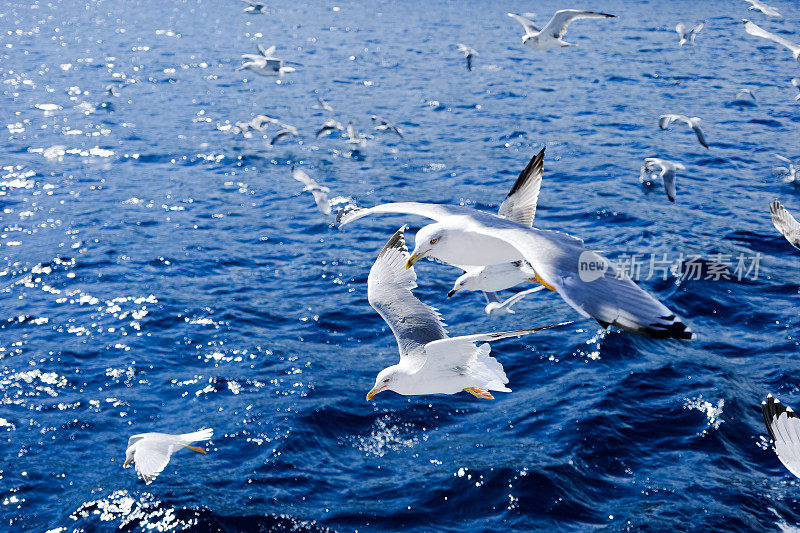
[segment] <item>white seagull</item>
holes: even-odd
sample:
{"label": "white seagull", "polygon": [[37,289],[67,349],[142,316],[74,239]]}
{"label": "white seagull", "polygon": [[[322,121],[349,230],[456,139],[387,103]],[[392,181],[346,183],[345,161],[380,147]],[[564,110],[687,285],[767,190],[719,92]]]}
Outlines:
{"label": "white seagull", "polygon": [[347,137],[347,143],[356,147],[362,147],[366,144],[367,136],[356,131],[352,123],[348,123],[348,124],[345,130]]}
{"label": "white seagull", "polygon": [[749,97],[752,101],[756,100],[755,94],[749,89],[745,88],[741,88],[736,92],[735,100],[746,100],[745,97]]}
{"label": "white seagull", "polygon": [[633,333],[658,338],[694,338],[690,328],[665,306],[639,287],[605,258],[587,249],[581,239],[560,232],[535,229],[497,215],[461,206],[408,202],[384,204],[364,209],[357,208],[340,214],[340,227],[374,213],[398,213],[427,217],[437,222],[423,227],[417,232],[414,252],[407,261],[408,268],[423,257],[430,257],[455,266],[466,265],[483,266],[525,260],[530,264],[542,284],[557,291],[564,301],[584,317],[596,319],[603,327],[614,326]]}
{"label": "white seagull", "polygon": [[129,438],[126,454],[126,458],[123,467],[127,468],[133,460],[136,471],[146,484],[150,484],[163,470],[169,462],[171,455],[184,447],[196,452],[206,454],[205,450],[200,447],[191,446],[192,442],[209,440],[213,434],[213,429],[206,428],[192,433],[174,435],[170,434],[153,432],[134,435]]}
{"label": "white seagull", "polygon": [[704,28],[705,22],[701,22],[694,26],[689,30],[687,31],[685,24],[681,22],[676,25],[675,30],[678,34],[680,38],[679,45],[682,46],[688,42],[693,45],[696,37],[699,32]]}
{"label": "white seagull", "polygon": [[569,24],[576,19],[589,18],[610,18],[616,16],[603,13],[570,9],[557,11],[541,31],[531,20],[513,13],[507,13],[508,16],[513,18],[523,25],[525,33],[522,38],[522,44],[538,50],[547,50],[560,47],[574,46],[576,44],[563,41]]}
{"label": "white seagull", "polygon": [[334,110],[330,104],[326,101],[322,99],[323,98],[316,97],[318,104],[313,106],[313,107],[317,109],[322,109],[326,111],[333,112]]}
{"label": "white seagull", "polygon": [[490,353],[491,349],[487,341],[527,335],[556,325],[512,331],[454,337],[448,336],[441,316],[437,310],[423,303],[413,295],[412,290],[417,287],[415,269],[405,266],[410,257],[403,237],[404,225],[391,238],[384,247],[370,270],[368,281],[368,301],[390,327],[396,339],[400,355],[400,362],[382,370],[377,376],[375,384],[365,397],[368,401],[383,390],[391,390],[402,395],[453,394],[464,391],[483,399],[494,399],[490,391],[512,392],[506,385],[508,380],[502,366]]}
{"label": "white seagull", "polygon": [[457,50],[463,53],[466,60],[466,66],[468,71],[472,71],[472,60],[474,56],[478,54],[476,50],[466,45],[461,43],[457,43]]}
{"label": "white seagull", "polygon": [[328,135],[334,131],[338,130],[340,131],[344,129],[341,123],[333,119],[329,119],[324,122],[320,128],[316,133],[316,137]]}
{"label": "white seagull", "polygon": [[781,155],[775,154],[775,157],[784,162],[789,166],[784,167],[784,166],[775,167],[772,169],[783,174],[784,174],[784,182],[788,183],[795,182],[795,181],[800,182],[800,169],[794,165],[793,161]]}
{"label": "white seagull", "polygon": [[303,191],[311,192],[313,196],[318,209],[322,214],[329,215],[331,212],[331,208],[327,193],[330,192],[330,188],[320,185],[310,177],[307,173],[300,169],[292,167],[292,177],[304,185]]}
{"label": "white seagull", "polygon": [[770,211],[773,224],[778,231],[796,248],[800,250],[800,223],[785,208],[777,198],[770,205]]}
{"label": "white seagull", "polygon": [[772,17],[780,17],[782,16],[775,7],[770,6],[759,0],[744,0],[752,5],[747,9],[752,10],[756,10],[760,11],[765,14]]}
{"label": "white seagull", "polygon": [[109,96],[117,97],[120,96],[119,89],[118,91],[118,86],[115,84],[108,84],[105,88],[106,91]]}
{"label": "white seagull", "polygon": [[787,48],[791,51],[792,55],[795,60],[800,61],[800,45],[792,42],[776,34],[768,32],[749,20],[743,19],[746,33],[772,41],[781,45]]}
{"label": "white seagull", "polygon": [[274,137],[269,141],[271,146],[283,139],[290,136],[297,136],[299,133],[297,129],[293,126],[281,123],[280,125],[282,129],[278,131]]}
{"label": "white seagull", "polygon": [[236,71],[247,70],[263,76],[274,76],[294,72],[295,68],[283,65],[283,60],[273,56],[277,47],[273,45],[266,49],[257,43],[258,54],[242,54],[242,59],[246,60]]}
{"label": "white seagull", "polygon": [[659,126],[661,130],[666,130],[669,125],[673,122],[679,122],[687,124],[694,132],[700,144],[707,149],[709,148],[704,135],[700,127],[701,119],[698,117],[688,117],[684,115],[672,114],[666,114],[659,117]]}
{"label": "white seagull", "polygon": [[250,129],[251,130],[263,131],[269,124],[278,124],[279,120],[263,115],[258,115],[249,121],[236,121],[232,130],[234,133],[238,133],[247,138],[251,137]]}
{"label": "white seagull", "polygon": [[784,406],[780,401],[769,394],[766,401],[762,401],[762,411],[766,427],[772,441],[773,449],[781,462],[794,476],[800,477],[800,419],[791,407]]}
{"label": "white seagull", "polygon": [[371,115],[371,119],[374,125],[374,129],[378,131],[385,132],[393,133],[397,135],[401,140],[403,137],[401,130],[389,122],[385,119],[376,115]]}
{"label": "white seagull", "polygon": [[542,285],[521,291],[501,302],[495,293],[484,293],[488,304],[485,307],[485,311],[487,315],[500,314],[514,314],[515,312],[512,308],[513,305],[526,296],[544,289]]}
{"label": "white seagull", "polygon": [[652,182],[653,174],[657,173],[662,180],[667,195],[670,201],[674,202],[677,194],[676,185],[676,170],[685,170],[683,163],[657,158],[646,158],[640,173],[640,180],[643,182]]}
{"label": "white seagull", "polygon": [[262,3],[251,0],[241,0],[250,5],[242,10],[244,12],[250,14],[266,14],[266,5]]}

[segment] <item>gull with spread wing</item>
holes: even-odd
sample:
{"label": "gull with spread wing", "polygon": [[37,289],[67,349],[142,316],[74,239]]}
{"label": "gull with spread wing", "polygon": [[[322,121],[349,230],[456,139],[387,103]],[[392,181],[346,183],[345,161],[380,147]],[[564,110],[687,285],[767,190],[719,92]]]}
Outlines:
{"label": "gull with spread wing", "polygon": [[468,71],[472,71],[472,60],[474,56],[478,54],[476,50],[466,45],[461,43],[457,43],[457,50],[463,53],[466,60],[466,66]]}
{"label": "gull with spread wing", "polygon": [[785,406],[777,399],[769,394],[766,401],[762,401],[762,411],[765,423],[773,445],[773,449],[781,462],[794,476],[800,477],[800,419],[791,407]]}
{"label": "gull with spread wing", "polygon": [[653,176],[656,172],[662,180],[667,195],[670,201],[674,202],[677,194],[676,185],[676,170],[685,170],[683,163],[657,158],[646,158],[640,173],[640,181],[644,182],[653,182]]}
{"label": "gull with spread wing", "polygon": [[538,50],[547,50],[560,47],[575,46],[575,44],[563,40],[569,25],[574,20],[586,18],[611,18],[616,16],[603,13],[570,9],[557,11],[546,25],[541,30],[528,18],[512,13],[507,13],[508,16],[513,18],[522,24],[525,32],[522,38],[522,44]]}
{"label": "gull with spread wing", "polygon": [[800,44],[794,43],[780,36],[763,29],[754,23],[746,19],[743,19],[746,33],[769,40],[788,48],[791,52],[794,59],[800,62]]}
{"label": "gull with spread wing", "polygon": [[701,22],[691,28],[687,31],[685,24],[681,22],[676,25],[675,31],[678,33],[680,40],[678,45],[682,46],[688,42],[693,45],[696,37],[699,32],[704,28],[705,22]]}
{"label": "gull with spread wing", "polygon": [[340,131],[344,130],[344,129],[341,123],[333,119],[327,119],[322,125],[318,131],[317,129],[316,136],[317,138],[331,134],[334,131]]}
{"label": "gull with spread wing", "polygon": [[673,122],[678,122],[687,124],[694,132],[700,144],[707,149],[709,148],[704,135],[700,127],[701,119],[698,117],[688,117],[684,115],[674,114],[666,114],[659,117],[659,126],[661,130],[666,130],[669,125]]}
{"label": "gull with spread wing", "polygon": [[282,129],[278,131],[274,137],[270,141],[270,146],[274,145],[281,140],[290,136],[297,136],[299,133],[296,127],[286,124],[281,123],[280,125]]}
{"label": "gull with spread wing", "polygon": [[774,170],[783,174],[784,176],[783,180],[785,183],[800,182],[800,169],[794,165],[793,161],[779,154],[775,154],[775,157],[787,164],[788,166],[773,167]]}
{"label": "gull with spread wing", "polygon": [[314,197],[317,207],[322,214],[329,215],[331,212],[330,204],[327,193],[331,191],[328,187],[322,186],[310,177],[307,173],[300,169],[293,167],[292,170],[292,177],[304,185],[303,191],[311,192]]}
{"label": "gull with spread wing", "polygon": [[276,49],[275,44],[266,49],[259,44],[256,45],[259,54],[242,54],[242,57],[245,61],[236,71],[247,70],[263,76],[274,76],[294,72],[296,68],[284,66],[284,60],[274,57],[274,54]]}
{"label": "gull with spread wing", "polygon": [[772,17],[780,17],[782,16],[775,7],[770,6],[766,4],[760,0],[744,0],[752,5],[747,10],[757,10],[762,12],[762,13]]}
{"label": "gull with spread wing", "polygon": [[371,115],[371,119],[374,125],[373,127],[376,131],[392,133],[396,134],[400,139],[403,139],[402,131],[385,119],[376,115]]}
{"label": "gull with spread wing", "polygon": [[770,212],[773,224],[778,231],[796,248],[800,250],[800,223],[785,208],[777,198],[770,205]]}
{"label": "gull with spread wing", "polygon": [[174,435],[170,434],[153,432],[134,435],[129,438],[126,454],[126,459],[122,467],[126,468],[134,461],[136,472],[149,485],[163,470],[169,462],[172,454],[183,448],[187,448],[198,453],[207,454],[203,448],[192,446],[192,442],[209,440],[213,435],[213,429],[206,428],[192,433]]}
{"label": "gull with spread wing", "polygon": [[413,295],[412,290],[417,287],[414,268],[405,266],[410,257],[403,236],[406,226],[402,226],[388,241],[371,268],[368,278],[368,301],[390,327],[396,339],[400,355],[400,362],[384,369],[377,376],[375,384],[365,397],[368,401],[383,390],[390,390],[402,395],[453,394],[464,391],[483,399],[493,399],[491,391],[512,392],[507,386],[508,380],[501,364],[491,354],[490,341],[522,336],[566,323],[520,330],[452,337],[448,337],[443,319],[437,310],[425,304]]}
{"label": "gull with spread wing", "polygon": [[254,14],[266,14],[266,5],[260,2],[255,1],[251,0],[241,0],[249,5],[243,9],[243,12],[253,15]]}

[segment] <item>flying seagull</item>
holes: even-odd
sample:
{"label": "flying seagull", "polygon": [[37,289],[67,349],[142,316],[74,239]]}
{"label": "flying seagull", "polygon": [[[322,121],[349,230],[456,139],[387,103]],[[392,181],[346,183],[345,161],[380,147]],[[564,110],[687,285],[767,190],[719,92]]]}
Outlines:
{"label": "flying seagull", "polygon": [[266,14],[266,5],[262,3],[251,0],[241,0],[249,5],[245,9],[244,7],[243,12],[250,14]]}
{"label": "flying seagull", "polygon": [[260,45],[256,45],[259,53],[257,54],[242,54],[241,58],[245,61],[236,71],[247,70],[263,76],[274,76],[294,72],[295,68],[282,65],[284,61],[274,56],[276,48],[274,45],[266,49]]}
{"label": "flying seagull", "polygon": [[339,217],[340,227],[374,213],[398,213],[431,218],[437,222],[423,227],[417,232],[414,253],[406,260],[408,268],[422,258],[430,257],[452,265],[468,265],[481,266],[525,260],[531,265],[540,283],[558,292],[567,303],[583,316],[597,320],[603,327],[614,326],[633,333],[658,338],[694,338],[690,328],[665,306],[639,287],[605,258],[587,249],[581,239],[560,232],[535,229],[503,217],[463,206],[407,202],[385,204],[363,209],[359,208],[341,212]]}
{"label": "flying seagull", "polygon": [[234,133],[238,133],[248,138],[251,136],[250,130],[262,131],[270,124],[278,124],[279,120],[263,115],[258,115],[249,121],[236,121],[232,130]]}
{"label": "flying seagull", "polygon": [[298,136],[298,131],[295,127],[285,124],[281,123],[280,125],[282,129],[277,132],[275,136],[271,140],[269,144],[272,146],[283,139],[290,136]]}
{"label": "flying seagull", "polygon": [[772,441],[773,449],[781,462],[794,476],[800,477],[800,436],[800,419],[791,407],[784,406],[779,400],[768,394],[766,401],[762,401],[762,411],[766,427]]}
{"label": "flying seagull", "polygon": [[796,248],[800,250],[800,223],[785,208],[776,198],[770,205],[770,212],[773,224],[778,231]]}
{"label": "flying seagull", "polygon": [[385,132],[393,133],[397,135],[400,139],[404,139],[403,138],[402,132],[396,127],[385,119],[376,115],[371,115],[371,119],[374,125],[374,129],[378,131]]}
{"label": "flying seagull", "polygon": [[320,185],[310,177],[307,173],[300,169],[293,167],[292,170],[292,177],[304,185],[303,191],[311,192],[313,196],[318,209],[323,214],[328,215],[331,213],[331,209],[327,193],[330,192],[330,188]]}
{"label": "flying seagull", "polygon": [[320,129],[316,133],[316,137],[328,135],[334,131],[344,129],[341,123],[333,119],[327,119],[323,124]]}
{"label": "flying seagull", "polygon": [[347,138],[347,143],[356,146],[360,146],[362,147],[366,144],[367,136],[356,131],[352,123],[348,123],[348,124],[345,130]]}
{"label": "flying seagull", "polygon": [[326,111],[333,112],[334,110],[330,104],[326,101],[322,99],[323,98],[316,97],[318,104],[313,106],[313,107],[317,109],[322,109]]}
{"label": "flying seagull", "polygon": [[506,14],[522,24],[525,32],[522,38],[522,44],[538,50],[547,50],[560,47],[574,46],[576,44],[563,41],[569,24],[576,19],[589,18],[610,18],[616,15],[570,9],[557,11],[543,29],[539,29],[532,21],[520,15],[510,13]]}
{"label": "flying seagull", "polygon": [[800,45],[792,42],[776,34],[768,32],[749,20],[743,19],[746,33],[772,41],[781,45],[787,48],[791,51],[792,55],[795,60],[800,61]]}
{"label": "flying seagull", "polygon": [[800,169],[794,165],[793,161],[781,155],[775,154],[775,157],[787,164],[788,166],[784,167],[784,166],[775,167],[772,169],[783,174],[784,174],[784,182],[789,183],[797,181],[800,182]]}
{"label": "flying seagull", "polygon": [[372,267],[368,277],[368,301],[390,327],[396,339],[400,355],[400,362],[380,371],[373,387],[366,396],[367,401],[385,389],[403,395],[450,394],[466,391],[478,398],[494,399],[490,391],[512,392],[506,385],[508,380],[502,366],[490,353],[489,341],[521,336],[566,323],[521,330],[453,337],[448,336],[441,316],[437,310],[423,303],[413,295],[412,290],[417,287],[415,269],[405,266],[410,257],[403,236],[406,226],[402,226],[387,242]]}
{"label": "flying seagull", "polygon": [[466,60],[466,66],[468,71],[472,71],[472,60],[474,56],[478,54],[476,50],[462,43],[457,43],[457,50],[463,53]]}
{"label": "flying seagull", "polygon": [[123,467],[127,468],[133,460],[136,471],[146,484],[150,484],[163,470],[168,463],[172,454],[184,447],[196,452],[206,454],[205,450],[200,447],[191,446],[192,442],[209,440],[213,434],[213,429],[205,428],[196,432],[177,435],[153,432],[134,435],[129,438],[126,454],[126,458]]}
{"label": "flying seagull", "polygon": [[118,86],[115,84],[108,84],[105,88],[106,91],[109,96],[117,97],[120,96],[119,89],[118,91]]}
{"label": "flying seagull", "polygon": [[752,5],[747,9],[752,10],[756,10],[760,11],[765,14],[772,17],[780,17],[782,16],[775,7],[770,6],[759,0],[744,0]]}
{"label": "flying seagull", "polygon": [[693,45],[696,37],[699,32],[704,28],[705,22],[701,22],[693,27],[687,31],[686,26],[681,22],[676,25],[675,31],[678,33],[680,40],[678,45],[682,46],[688,42]]}
{"label": "flying seagull", "polygon": [[672,114],[667,114],[659,116],[659,126],[661,130],[666,130],[669,125],[673,122],[679,122],[684,123],[691,127],[697,137],[699,143],[707,149],[709,148],[704,135],[700,127],[701,118],[697,117],[688,117],[684,115]]}
{"label": "flying seagull", "polygon": [[749,89],[745,88],[741,88],[736,92],[735,100],[745,100],[745,97],[749,97],[752,101],[756,100],[755,94]]}
{"label": "flying seagull", "polygon": [[652,181],[652,176],[657,172],[662,181],[667,195],[670,201],[674,202],[677,194],[676,185],[676,170],[685,170],[683,163],[657,158],[646,158],[640,173],[641,182]]}

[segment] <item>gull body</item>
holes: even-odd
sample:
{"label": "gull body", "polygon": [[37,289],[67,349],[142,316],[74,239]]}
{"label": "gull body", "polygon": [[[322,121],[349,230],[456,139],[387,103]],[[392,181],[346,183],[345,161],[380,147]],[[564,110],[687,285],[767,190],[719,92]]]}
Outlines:
{"label": "gull body", "polygon": [[242,57],[245,61],[236,71],[247,70],[263,76],[277,76],[296,71],[293,67],[284,66],[283,60],[273,56],[277,47],[273,45],[266,49],[257,43],[258,54],[242,54]]}
{"label": "gull body", "polygon": [[344,130],[344,129],[341,123],[333,119],[329,119],[324,122],[320,128],[316,133],[316,137],[328,135],[334,131],[340,131]]}
{"label": "gull body", "polygon": [[402,131],[385,119],[376,115],[371,115],[371,119],[374,125],[374,128],[376,131],[392,133],[396,134],[400,139],[403,139]]}
{"label": "gull body", "polygon": [[784,182],[788,183],[795,182],[795,181],[800,182],[800,169],[795,166],[791,160],[781,155],[775,154],[775,157],[787,164],[787,166],[774,167],[774,171],[780,172],[784,174]]}
{"label": "gull body", "polygon": [[800,223],[785,208],[777,198],[770,205],[770,212],[773,224],[778,231],[787,239],[791,245],[800,250]]}
{"label": "gull body", "polygon": [[382,370],[377,376],[375,384],[366,397],[368,401],[383,390],[390,390],[402,395],[451,394],[466,391],[479,398],[492,399],[491,391],[511,392],[507,386],[508,380],[501,364],[490,355],[491,349],[487,341],[526,335],[552,326],[512,331],[454,337],[448,337],[442,317],[438,311],[417,299],[412,292],[416,286],[416,274],[413,267],[406,267],[409,255],[403,236],[405,226],[397,231],[383,248],[370,271],[368,279],[368,301],[391,328],[397,342],[400,355],[400,362]]}
{"label": "gull body", "polygon": [[682,46],[688,42],[693,45],[696,37],[699,32],[704,28],[705,22],[702,22],[694,26],[687,31],[686,26],[682,22],[677,24],[675,30],[678,34],[680,39],[679,41],[679,45]]}
{"label": "gull body", "polygon": [[743,19],[745,30],[748,34],[772,41],[785,47],[791,51],[793,57],[796,61],[800,61],[800,44],[794,43],[780,36],[763,29],[754,23],[746,19]]}
{"label": "gull body", "polygon": [[762,13],[772,17],[780,17],[782,16],[775,7],[770,6],[766,4],[760,0],[744,0],[752,5],[747,9],[761,11]]}
{"label": "gull body", "polygon": [[652,181],[652,175],[657,172],[659,177],[662,179],[666,194],[671,202],[674,202],[677,194],[676,185],[676,170],[685,170],[683,163],[657,158],[646,158],[640,173],[641,182]]}
{"label": "gull body", "polygon": [[461,276],[455,282],[452,290],[448,294],[448,298],[461,291],[481,291],[489,293],[495,293],[526,282],[536,283],[534,270],[527,261],[522,260],[486,266],[471,267]]}
{"label": "gull body", "polygon": [[468,71],[472,71],[472,61],[474,56],[478,54],[476,50],[462,43],[457,43],[457,50],[463,53],[466,60],[466,66]]}
{"label": "gull body", "polygon": [[586,18],[611,18],[616,16],[603,13],[570,9],[557,11],[546,25],[541,30],[528,18],[512,13],[506,13],[509,17],[513,18],[523,25],[525,33],[522,37],[522,44],[537,50],[547,50],[560,47],[575,46],[574,43],[570,43],[563,40],[569,25],[574,20]]}
{"label": "gull body", "polygon": [[327,193],[331,191],[328,187],[322,186],[310,177],[307,173],[300,169],[292,167],[292,177],[304,185],[303,191],[311,192],[315,200],[316,205],[319,211],[328,216],[331,212],[330,204]]}
{"label": "gull body", "polygon": [[659,117],[659,126],[661,130],[666,130],[669,125],[673,122],[678,122],[687,124],[692,129],[701,145],[707,149],[709,148],[704,135],[700,127],[701,119],[698,117],[688,117],[684,115],[672,114],[666,114]]}
{"label": "gull body", "polygon": [[791,407],[785,406],[777,399],[769,394],[766,401],[762,401],[762,411],[766,427],[771,438],[773,449],[781,462],[794,476],[800,477],[800,438],[800,419]]}
{"label": "gull body", "polygon": [[184,447],[206,455],[206,451],[202,448],[191,446],[193,442],[209,440],[213,435],[213,429],[206,428],[195,432],[186,434],[146,433],[134,435],[129,438],[126,454],[126,459],[122,467],[126,468],[134,461],[137,473],[148,485],[161,473],[168,463],[172,454]]}

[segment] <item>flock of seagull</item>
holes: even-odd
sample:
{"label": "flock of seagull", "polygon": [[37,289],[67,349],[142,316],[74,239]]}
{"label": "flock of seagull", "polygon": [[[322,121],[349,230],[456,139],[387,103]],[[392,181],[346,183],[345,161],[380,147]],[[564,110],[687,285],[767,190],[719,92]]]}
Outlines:
{"label": "flock of seagull", "polygon": [[[412,252],[405,244],[406,224],[397,230],[383,247],[370,270],[367,282],[368,302],[393,331],[400,356],[399,362],[380,371],[365,399],[369,400],[384,390],[407,395],[468,393],[480,399],[494,399],[493,392],[512,392],[502,365],[492,354],[489,342],[526,335],[572,323],[566,322],[506,331],[449,337],[441,313],[414,296],[417,276],[413,264],[426,257],[460,268],[464,273],[455,280],[447,298],[464,291],[482,291],[486,299],[485,312],[489,315],[514,314],[513,306],[527,295],[555,292],[581,316],[596,320],[604,330],[613,326],[623,331],[652,338],[689,340],[695,337],[689,325],[658,300],[637,285],[603,256],[587,248],[582,239],[561,232],[536,229],[533,225],[543,175],[545,150],[539,151],[523,169],[496,214],[462,206],[413,202],[387,203],[368,208],[351,207],[338,212],[339,228],[373,214],[405,214],[434,220],[417,231]],[[124,467],[134,463],[139,476],[148,484],[164,469],[173,453],[183,448],[206,454],[192,443],[211,439],[214,431],[206,428],[188,434],[142,433],[129,438]],[[778,457],[792,473],[800,478],[800,418],[771,395],[763,403],[763,416]],[[569,25],[576,20],[613,18],[612,14],[568,9],[557,11],[543,28],[535,26],[532,13],[507,14],[523,26],[522,45],[540,51],[575,45],[564,40]],[[645,160],[639,179],[648,184],[660,178],[670,202],[677,200],[676,173],[687,169],[681,162],[652,157]],[[243,64],[236,69],[264,76],[280,76],[296,70],[274,54],[276,48],[257,45],[257,54],[242,54]],[[269,145],[299,134],[297,128],[265,115],[258,115],[248,120],[235,122],[230,131],[247,138],[274,125],[278,128]],[[800,224],[777,199],[769,207],[774,226],[795,248],[800,249]],[[331,215],[330,190],[310,177],[303,169],[292,167],[292,177],[312,196],[320,213]],[[330,117],[315,132],[316,138],[338,133],[356,150],[370,137]],[[657,124],[664,131],[673,123],[688,125],[703,148],[710,149],[697,117],[664,113]],[[800,59],[800,46],[744,20],[745,32],[777,43],[790,49],[795,60]],[[684,22],[676,25],[680,46],[692,45],[707,22],[700,22],[688,30]],[[393,134],[402,140],[402,131],[385,119],[371,115],[375,131]],[[787,166],[775,167],[790,180],[800,180],[800,172],[788,158],[776,155]],[[465,56],[467,70],[472,71],[477,50],[460,42],[456,50]],[[780,12],[758,0],[748,0],[750,8],[771,17],[780,17]],[[254,15],[267,13],[267,5],[251,0],[242,0],[248,4],[243,12]],[[497,293],[523,284],[530,286],[503,301]],[[315,108],[332,113],[332,106],[319,97]],[[743,88],[736,97],[755,99],[753,92]],[[800,90],[800,77],[791,81]]]}

